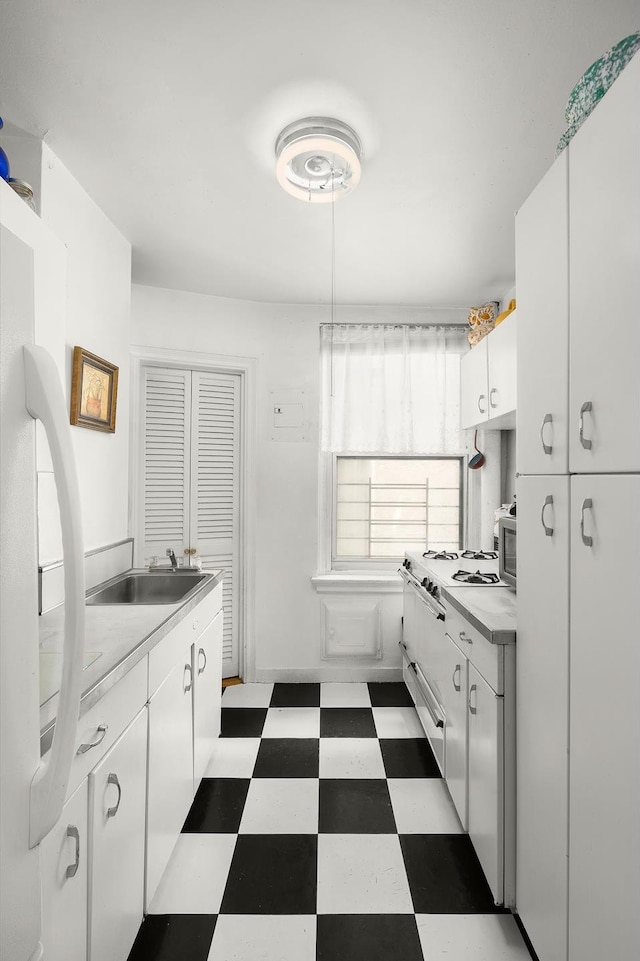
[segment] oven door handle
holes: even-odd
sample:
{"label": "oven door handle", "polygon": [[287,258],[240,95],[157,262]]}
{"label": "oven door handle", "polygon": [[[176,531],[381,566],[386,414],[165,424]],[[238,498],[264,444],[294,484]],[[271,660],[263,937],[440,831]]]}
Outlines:
{"label": "oven door handle", "polygon": [[405,581],[415,592],[417,597],[437,620],[445,621],[445,615],[432,606],[427,598],[425,590],[422,586],[411,574],[402,572],[404,570],[400,570],[401,575]]}
{"label": "oven door handle", "polygon": [[434,694],[429,683],[426,678],[419,665],[414,662],[411,665],[415,674],[419,690],[423,697],[425,704],[434,724],[438,728],[444,728],[444,717],[440,711],[437,699]]}

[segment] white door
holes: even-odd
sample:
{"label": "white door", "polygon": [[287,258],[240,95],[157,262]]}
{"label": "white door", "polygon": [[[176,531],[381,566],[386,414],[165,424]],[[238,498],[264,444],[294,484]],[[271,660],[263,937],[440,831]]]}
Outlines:
{"label": "white door", "polygon": [[461,358],[461,426],[466,429],[486,422],[488,418],[488,376],[487,337],[486,337]]}
{"label": "white door", "polygon": [[146,885],[145,906],[147,911],[182,827],[193,798],[192,685],[191,646],[184,651],[184,658],[173,669],[149,701],[148,806],[147,820]]}
{"label": "white door", "polygon": [[240,620],[239,557],[240,437],[240,375],[149,366],[143,368],[141,404],[144,416],[142,464],[143,486],[143,564],[156,555],[162,565],[167,563],[166,552],[168,547],[187,565],[193,550],[200,555],[204,569],[224,569],[223,600],[225,630],[223,648],[223,677],[236,676],[239,672],[239,628]]}
{"label": "white door", "polygon": [[42,940],[46,961],[87,961],[87,888],[88,838],[87,823],[88,801],[88,782],[86,778],[65,804],[60,820],[40,844],[42,888]]}
{"label": "white door", "polygon": [[239,622],[239,592],[237,588],[239,545],[240,378],[236,375],[194,371],[192,375],[192,458],[191,493],[190,547],[198,551],[205,569],[224,569],[223,594],[224,627],[223,648],[223,677],[237,676],[239,668],[238,626]]}
{"label": "white door", "polygon": [[171,547],[177,557],[181,557],[189,539],[191,451],[191,373],[183,370],[149,367],[143,369],[142,388],[142,409],[144,413],[143,490],[143,563],[148,564],[153,556],[157,556],[161,564],[167,563],[166,550]]}
{"label": "white door", "polygon": [[[517,315],[514,313],[508,317],[494,330],[487,337],[488,369],[488,400],[490,420],[501,418],[508,414],[513,415],[516,409],[517,397],[516,333],[517,327]],[[515,419],[511,419],[510,426],[515,428]]]}
{"label": "white door", "polygon": [[113,961],[127,958],[143,916],[144,866],[144,844],[146,797],[147,712],[144,708],[89,775],[89,807],[91,847],[89,893],[89,961]]}
{"label": "white door", "polygon": [[[570,470],[575,473],[640,471],[640,378],[637,374],[640,356],[640,325],[637,318],[640,299],[640,178],[637,173],[640,154],[640,56],[635,56],[572,140],[569,149],[570,210],[569,236],[570,250],[570,329],[571,351],[570,390]],[[580,420],[583,424],[582,439],[579,430]]]}
{"label": "white door", "polygon": [[220,732],[221,712],[221,691],[220,678],[224,625],[224,612],[220,610],[214,619],[200,636],[193,647],[193,713],[194,793],[197,788],[213,752],[215,741]]}
{"label": "white door", "polygon": [[504,763],[503,736],[503,698],[497,695],[469,662],[468,722],[468,832],[496,902],[503,902],[503,823],[504,801],[501,786]]}
{"label": "white door", "polygon": [[448,684],[443,685],[442,692],[446,718],[445,725],[445,772],[446,782],[463,828],[467,829],[467,666],[467,659],[461,652],[450,636],[445,634],[448,646],[445,659],[447,667]]}
{"label": "white door", "polygon": [[619,961],[636,961],[640,942],[640,915],[637,902],[640,889],[640,702],[638,691],[640,672],[640,648],[638,626],[638,575],[640,567],[640,475],[614,476],[591,475],[571,478],[571,606],[569,912],[569,961],[596,961],[608,956]]}
{"label": "white door", "polygon": [[568,291],[568,151],[564,151],[519,210],[516,217],[516,256],[517,302],[516,332],[517,344],[517,471],[522,474],[555,474],[568,472],[568,380],[569,346]]}
{"label": "white door", "polygon": [[569,695],[569,476],[539,476],[518,477],[518,533],[517,578],[518,625],[516,650],[517,772],[517,910],[540,958],[550,961],[566,961],[567,911]]}

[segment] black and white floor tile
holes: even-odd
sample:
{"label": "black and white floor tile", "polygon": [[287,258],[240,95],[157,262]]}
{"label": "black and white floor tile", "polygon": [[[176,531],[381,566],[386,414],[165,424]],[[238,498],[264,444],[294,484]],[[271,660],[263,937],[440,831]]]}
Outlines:
{"label": "black and white floor tile", "polygon": [[222,733],[148,914],[141,927],[128,961],[468,961],[529,961],[529,955],[512,915],[496,908],[469,839],[463,832],[404,684],[244,684],[227,688],[222,699]]}

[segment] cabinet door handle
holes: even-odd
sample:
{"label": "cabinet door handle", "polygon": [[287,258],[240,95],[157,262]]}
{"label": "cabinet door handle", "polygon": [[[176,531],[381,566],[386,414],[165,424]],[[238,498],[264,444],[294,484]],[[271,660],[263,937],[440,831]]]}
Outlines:
{"label": "cabinet door handle", "polygon": [[587,412],[591,412],[593,408],[591,401],[587,401],[580,407],[579,422],[579,436],[580,442],[583,448],[589,450],[592,448],[592,440],[584,437],[584,414]]}
{"label": "cabinet door handle", "polygon": [[546,536],[553,536],[554,530],[553,526],[547,526],[544,518],[545,510],[547,506],[553,506],[553,495],[547,495],[544,502],[542,506],[540,518]]}
{"label": "cabinet door handle", "polygon": [[120,805],[122,794],[122,789],[116,773],[109,773],[107,781],[108,785],[112,784],[116,786],[118,793],[117,801],[115,805],[107,809],[107,818],[115,817],[118,811]]}
{"label": "cabinet door handle", "polygon": [[[193,682],[192,668],[190,664],[185,664],[184,671],[185,675],[188,671],[189,675],[189,682],[184,687],[183,685],[183,690],[185,694],[191,691]],[[184,675],[183,676],[183,682],[184,680]]]}
{"label": "cabinet door handle", "polygon": [[461,641],[468,644],[472,644],[473,643],[472,638],[470,638],[464,631],[460,631],[462,632],[459,632],[459,637]]}
{"label": "cabinet door handle", "polygon": [[499,394],[499,390],[495,388],[491,388],[489,392],[489,405],[494,409],[499,405],[499,401],[495,403],[493,402],[492,398],[494,394]]}
{"label": "cabinet door handle", "polygon": [[477,684],[472,684],[469,689],[468,705],[469,711],[473,715],[477,714],[477,697],[475,706],[472,706],[471,699],[472,701],[472,696],[473,692],[477,691]]}
{"label": "cabinet door handle", "polygon": [[202,656],[204,660],[202,666],[199,666],[197,672],[198,676],[202,674],[206,668],[207,660],[206,654],[203,648],[200,648],[198,652],[198,661],[200,661],[200,656]]}
{"label": "cabinet door handle", "polygon": [[593,537],[585,534],[585,511],[593,509],[593,502],[591,498],[588,498],[583,501],[581,508],[581,512],[580,529],[582,542],[585,546],[590,547],[593,545]]}
{"label": "cabinet door handle", "polygon": [[457,664],[454,670],[452,677],[453,686],[455,691],[458,692],[461,690],[461,685],[456,683],[456,675],[460,676],[461,670],[461,665]]}
{"label": "cabinet door handle", "polygon": [[73,838],[75,842],[75,855],[74,862],[66,867],[65,878],[73,878],[76,874],[78,869],[80,858],[80,842],[79,831],[77,827],[73,825],[69,825],[67,828],[66,835],[69,838]]}
{"label": "cabinet door handle", "polygon": [[553,421],[552,414],[547,412],[544,417],[540,429],[540,439],[545,456],[546,455],[551,455],[553,450],[552,444],[547,444],[544,439],[544,429],[546,424],[551,424],[552,426]]}
{"label": "cabinet door handle", "polygon": [[479,411],[483,414],[487,412],[485,407],[484,409],[481,405],[481,401],[486,399],[486,395],[482,394],[480,394],[478,398],[477,404]]}
{"label": "cabinet door handle", "polygon": [[80,755],[101,744],[105,737],[109,726],[105,723],[101,723],[97,728],[97,737],[92,741],[81,744],[78,748],[76,754]]}

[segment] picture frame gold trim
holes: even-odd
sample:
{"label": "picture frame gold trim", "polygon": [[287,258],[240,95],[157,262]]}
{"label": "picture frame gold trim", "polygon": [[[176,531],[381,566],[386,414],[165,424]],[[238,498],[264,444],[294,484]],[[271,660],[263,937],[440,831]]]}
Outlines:
{"label": "picture frame gold trim", "polygon": [[118,378],[119,368],[111,363],[79,346],[74,346],[73,355],[70,412],[70,423],[73,425],[111,433],[115,433]]}

